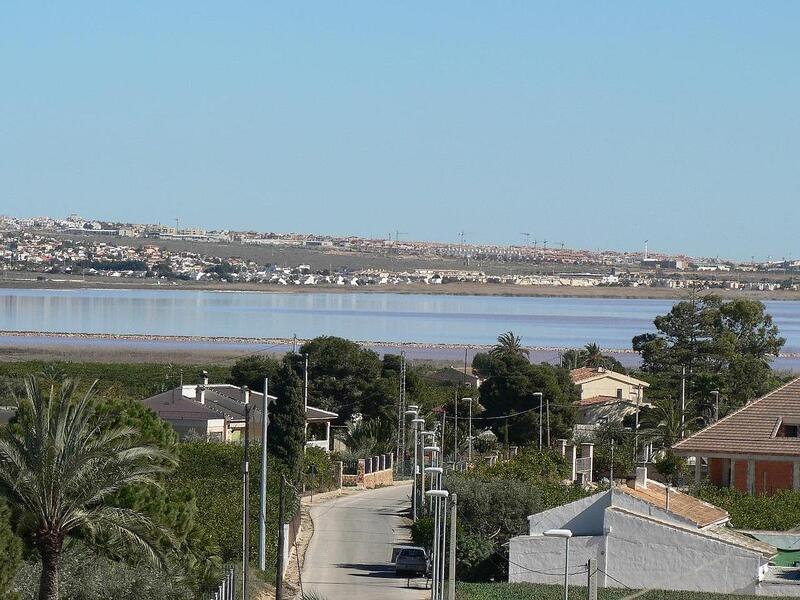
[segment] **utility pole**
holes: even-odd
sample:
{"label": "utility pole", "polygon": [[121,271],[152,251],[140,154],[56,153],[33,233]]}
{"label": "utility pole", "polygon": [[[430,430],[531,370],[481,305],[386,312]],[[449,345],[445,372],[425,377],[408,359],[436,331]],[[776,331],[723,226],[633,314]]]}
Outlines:
{"label": "utility pole", "polygon": [[686,383],[686,366],[682,367],[681,386],[681,404],[680,427],[680,437],[684,439],[685,433],[685,409],[686,399],[685,395]]}
{"label": "utility pole", "polygon": [[[401,415],[406,413],[406,371],[405,352],[401,350],[401,369],[399,397],[400,397],[400,411]],[[406,439],[406,422],[404,418],[399,433],[400,433],[400,437],[402,460],[402,471],[405,475],[405,455],[407,446]]]}
{"label": "utility pole", "polygon": [[276,600],[283,600],[283,562],[284,564],[283,550],[285,542],[284,537],[284,529],[283,525],[285,517],[285,487],[286,481],[285,476],[281,476],[281,481],[279,497],[278,537],[277,561],[276,568]]}
{"label": "utility pole", "polygon": [[546,401],[546,423],[547,433],[546,437],[547,447],[549,448],[551,447],[550,426],[549,397]]}
{"label": "utility pole", "polygon": [[456,562],[456,533],[457,511],[457,494],[452,494],[451,511],[450,538],[449,570],[448,577],[448,600],[455,600],[455,584]]}
{"label": "utility pole", "polygon": [[268,459],[267,455],[268,443],[269,407],[268,377],[264,378],[264,389],[262,407],[262,423],[261,442],[262,446],[261,467],[260,494],[259,531],[259,568],[262,572],[266,570],[266,513],[267,491],[267,479]]}
{"label": "utility pole", "polygon": [[[543,440],[542,434],[543,432],[543,392],[536,392],[532,395],[535,397],[538,396],[539,400],[539,428],[538,447],[540,451],[544,448],[542,444]],[[506,421],[506,429],[508,426],[507,419]]]}
{"label": "utility pole", "polygon": [[306,448],[305,444],[307,440],[307,425],[306,416],[308,409],[308,355],[306,352],[304,355],[304,386],[303,390],[304,398],[304,449]]}
{"label": "utility pole", "polygon": [[459,403],[458,396],[459,388],[458,390],[458,386],[455,391],[454,404],[454,417],[453,440],[454,447],[453,450],[453,458],[454,470],[457,460],[457,449],[458,441],[457,437],[458,433],[458,407]]}
{"label": "utility pole", "polygon": [[637,462],[638,456],[638,446],[639,424],[639,417],[641,397],[641,393],[642,389],[641,385],[637,385],[637,391],[635,420],[634,441],[634,467]]}
{"label": "utility pole", "polygon": [[249,550],[249,482],[249,427],[250,415],[249,392],[247,386],[242,386],[241,391],[243,396],[245,416],[244,431],[244,447],[242,468],[243,480],[243,533],[242,564],[243,600],[248,600]]}
{"label": "utility pole", "polygon": [[614,484],[614,479],[613,475],[614,469],[614,456],[615,444],[615,440],[612,436],[611,441],[611,452],[610,471],[610,475],[609,477],[612,488]]}
{"label": "utility pole", "polygon": [[295,353],[297,352],[297,335],[295,334],[293,334],[293,348],[292,352]]}

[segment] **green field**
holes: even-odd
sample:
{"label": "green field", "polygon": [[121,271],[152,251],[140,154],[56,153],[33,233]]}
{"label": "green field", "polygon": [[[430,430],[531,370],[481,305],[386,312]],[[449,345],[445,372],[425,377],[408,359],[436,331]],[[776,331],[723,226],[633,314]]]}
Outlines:
{"label": "green field", "polygon": [[[456,600],[563,600],[563,587],[555,585],[530,584],[490,583],[477,584],[459,583],[456,590]],[[756,600],[756,596],[746,596],[697,592],[688,592],[656,590],[644,592],[621,589],[598,589],[598,600],[623,600],[629,598],[635,598],[645,600],[723,600],[733,598],[740,600]],[[585,600],[587,596],[587,589],[583,587],[570,587],[569,600]]]}

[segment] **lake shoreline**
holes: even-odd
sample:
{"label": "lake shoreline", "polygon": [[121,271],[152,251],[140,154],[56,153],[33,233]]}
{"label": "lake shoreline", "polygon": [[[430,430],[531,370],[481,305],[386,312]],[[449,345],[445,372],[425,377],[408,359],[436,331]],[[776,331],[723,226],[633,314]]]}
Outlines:
{"label": "lake shoreline", "polygon": [[[465,283],[429,284],[403,284],[360,286],[315,285],[311,286],[284,286],[272,284],[244,283],[227,284],[211,282],[158,282],[142,279],[98,277],[75,279],[62,276],[38,280],[35,274],[15,273],[13,278],[0,279],[0,289],[72,290],[77,289],[120,290],[177,290],[231,292],[256,292],[272,294],[347,293],[380,294],[410,294],[456,296],[535,297],[617,299],[683,300],[688,298],[690,291],[685,288],[604,287],[598,286],[584,287]],[[747,298],[762,300],[795,302],[800,301],[800,292],[779,290],[767,292],[720,289],[703,289],[700,294],[714,293],[726,299]]]}

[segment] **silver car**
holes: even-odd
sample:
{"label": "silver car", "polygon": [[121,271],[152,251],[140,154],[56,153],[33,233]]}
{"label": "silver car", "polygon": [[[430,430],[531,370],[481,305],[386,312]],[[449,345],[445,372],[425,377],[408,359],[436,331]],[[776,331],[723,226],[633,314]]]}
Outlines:
{"label": "silver car", "polygon": [[428,558],[426,550],[421,547],[409,546],[401,548],[397,555],[395,562],[395,571],[398,576],[422,576],[426,574],[428,570]]}

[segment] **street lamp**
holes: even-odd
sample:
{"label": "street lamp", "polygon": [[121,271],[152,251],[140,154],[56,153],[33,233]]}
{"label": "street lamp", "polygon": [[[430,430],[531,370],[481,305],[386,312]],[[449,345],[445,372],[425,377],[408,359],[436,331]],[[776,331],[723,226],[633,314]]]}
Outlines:
{"label": "street lamp", "polygon": [[425,476],[424,470],[425,468],[425,453],[424,449],[426,437],[427,435],[431,440],[435,440],[435,432],[432,430],[424,430],[420,432],[420,447],[421,481],[419,492],[419,502],[424,510]]}
{"label": "street lamp", "polygon": [[[405,442],[405,432],[403,435],[403,446],[402,453],[403,451],[402,462],[402,473],[404,476],[406,472],[405,465],[405,453],[406,449]],[[410,409],[405,411],[404,414],[406,417],[411,415],[413,421],[418,415],[417,411],[410,408]],[[406,432],[406,424],[404,419],[403,426],[403,431]]]}
{"label": "street lamp", "polygon": [[[433,467],[438,466],[440,462],[439,459],[440,448],[437,446],[425,446],[423,449],[423,456],[425,452],[431,453],[431,466]],[[429,487],[430,491],[434,489],[434,480],[432,477]],[[423,487],[423,493],[424,491],[424,485]],[[431,506],[432,509],[432,503]]]}
{"label": "street lamp", "polygon": [[446,538],[446,524],[447,502],[449,495],[448,490],[431,490],[426,493],[435,504],[434,519],[434,530],[432,566],[433,565],[432,579],[431,600],[441,600],[443,593],[444,569],[444,561]]}
{"label": "street lamp", "polygon": [[714,397],[715,395],[715,422],[719,420],[719,396],[720,394],[719,390],[713,390],[710,392]]}
{"label": "street lamp", "polygon": [[418,468],[419,440],[418,441],[420,427],[425,423],[424,419],[419,418],[415,418],[411,420],[414,430],[414,453],[413,476],[412,516],[415,522],[417,518],[418,490],[417,475]]}
{"label": "street lamp", "polygon": [[573,534],[571,530],[567,529],[551,529],[543,532],[543,536],[550,537],[561,538],[565,540],[565,559],[564,582],[564,600],[568,600],[568,579],[569,557],[569,541]]}
{"label": "street lamp", "polygon": [[539,396],[539,441],[538,439],[539,450],[542,450],[542,434],[543,402],[543,392],[534,392],[533,395],[534,397]]}

